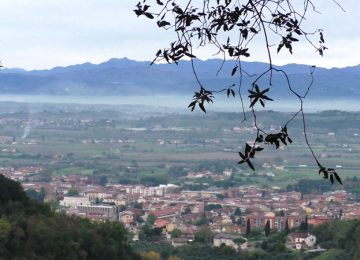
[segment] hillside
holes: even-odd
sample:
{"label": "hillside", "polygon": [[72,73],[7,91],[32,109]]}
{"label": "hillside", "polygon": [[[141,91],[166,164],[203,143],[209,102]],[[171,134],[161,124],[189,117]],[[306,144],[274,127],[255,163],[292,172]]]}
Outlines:
{"label": "hillside", "polygon": [[127,232],[120,223],[92,223],[87,220],[73,217],[68,217],[64,215],[52,212],[48,206],[44,204],[38,203],[28,198],[19,183],[15,182],[0,175],[0,259],[109,259],[138,259],[129,246],[127,242]]}
{"label": "hillside", "polygon": [[[58,67],[48,70],[41,70],[27,71],[20,69],[3,69],[0,73],[0,93],[5,94],[68,95],[100,95],[104,96],[117,95],[147,95],[160,94],[164,95],[179,94],[188,94],[198,89],[189,61],[181,61],[179,65],[157,64],[150,66],[150,62],[145,61],[139,62],[125,58],[121,59],[114,59],[98,64],[85,63],[66,67]],[[314,86],[311,92],[311,97],[323,98],[360,98],[360,65],[353,67],[328,69],[322,68],[316,68]],[[204,61],[196,60],[196,66],[199,77],[208,89],[220,89],[228,86],[237,81],[229,75],[234,63],[229,61],[225,63],[222,71],[216,77],[216,72],[221,64],[221,60],[212,59]],[[289,64],[277,67],[286,70],[296,89],[304,91],[310,81],[310,65]],[[291,94],[286,90],[284,78],[274,73],[273,87],[270,94],[276,98],[286,98]],[[249,75],[261,73],[267,68],[267,64],[258,62],[243,62],[243,68]],[[252,78],[244,75],[244,84],[249,84]]]}

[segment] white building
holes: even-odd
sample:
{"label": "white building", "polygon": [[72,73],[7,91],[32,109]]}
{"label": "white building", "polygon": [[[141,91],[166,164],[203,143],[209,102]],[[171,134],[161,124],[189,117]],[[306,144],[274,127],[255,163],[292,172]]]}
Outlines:
{"label": "white building", "polygon": [[[222,233],[220,233],[216,235],[215,234],[213,242],[213,246],[219,247],[223,244],[225,244],[225,245],[233,248],[236,250],[242,249],[246,249],[248,245],[247,243],[247,239],[242,237],[238,235]],[[239,242],[236,241],[238,240]]]}
{"label": "white building", "polygon": [[74,207],[80,205],[90,205],[90,201],[88,197],[64,197],[63,200],[60,201],[60,205],[62,206],[69,207]]}
{"label": "white building", "polygon": [[78,205],[77,208],[79,216],[84,216],[92,218],[113,219],[117,216],[118,211],[116,206],[95,205]]}
{"label": "white building", "polygon": [[131,194],[140,194],[144,196],[164,196],[165,194],[169,194],[175,192],[180,187],[177,185],[172,184],[168,184],[166,185],[161,185],[154,187],[146,187],[142,185],[131,186],[127,186],[126,189],[126,193]]}
{"label": "white building", "polygon": [[310,249],[315,247],[316,242],[316,238],[315,236],[310,234],[311,233],[292,233],[294,234],[290,234],[289,236],[291,240],[292,247],[298,250],[305,249]]}

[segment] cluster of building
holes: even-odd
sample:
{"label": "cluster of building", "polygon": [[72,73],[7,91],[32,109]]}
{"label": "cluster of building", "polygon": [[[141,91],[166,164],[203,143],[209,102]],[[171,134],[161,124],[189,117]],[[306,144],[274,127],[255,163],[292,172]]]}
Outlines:
{"label": "cluster of building", "polygon": [[[59,201],[60,208],[68,214],[87,218],[97,221],[120,221],[134,236],[134,240],[139,239],[142,228],[151,214],[156,219],[152,226],[162,230],[163,238],[169,240],[176,247],[193,241],[200,227],[205,224],[214,235],[214,245],[226,244],[236,249],[248,247],[248,242],[243,236],[249,224],[252,230],[263,230],[268,221],[273,232],[298,227],[307,218],[308,225],[316,225],[336,219],[353,219],[360,218],[360,203],[351,200],[352,194],[345,191],[337,191],[325,193],[320,195],[312,194],[304,195],[299,192],[291,191],[284,191],[276,187],[262,188],[255,186],[241,186],[237,188],[225,189],[210,188],[198,191],[184,190],[181,186],[170,184],[151,187],[140,185],[102,184],[100,178],[95,176],[68,175],[64,176],[52,176],[50,182],[38,181],[44,170],[39,167],[22,167],[17,169],[11,168],[0,168],[0,173],[12,179],[22,182],[25,189],[31,188],[37,190],[44,188],[46,192],[46,200],[54,200]],[[292,248],[311,249],[315,245],[316,239],[310,234],[303,234],[292,233],[289,237],[289,244]],[[182,235],[175,237],[171,236],[175,229]]]}
{"label": "cluster of building", "polygon": [[39,179],[39,175],[40,175],[44,172],[44,168],[43,167],[33,166],[27,166],[25,167],[20,167],[16,168],[12,167],[0,167],[0,174],[1,174],[10,179],[24,183],[24,184],[32,181],[37,182]]}

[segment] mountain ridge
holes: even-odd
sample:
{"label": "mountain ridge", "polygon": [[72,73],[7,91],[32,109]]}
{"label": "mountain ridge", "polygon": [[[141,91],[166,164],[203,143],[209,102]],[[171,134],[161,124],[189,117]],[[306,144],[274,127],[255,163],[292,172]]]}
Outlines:
{"label": "mountain ridge", "polygon": [[[0,73],[0,93],[5,94],[63,95],[122,95],[183,94],[195,91],[199,88],[192,70],[190,61],[181,61],[177,66],[172,64],[155,64],[150,67],[150,61],[137,61],[126,58],[113,58],[107,61],[97,64],[93,64],[89,62],[62,67],[58,66],[51,69],[27,71],[19,68],[9,69],[3,69]],[[360,98],[360,65],[342,68],[316,68],[314,75],[314,85],[310,95],[320,98],[324,96],[336,98]],[[222,63],[220,59],[195,60],[197,75],[207,89],[223,89],[239,81],[230,75],[232,68],[237,64],[232,61],[225,62],[221,71],[217,73]],[[301,64],[288,64],[281,66],[274,66],[287,72],[295,88],[300,92],[306,89],[311,80],[310,66]],[[261,62],[242,62],[242,69],[247,72],[243,74],[243,83],[250,86],[254,78],[246,75],[260,74],[268,68],[268,64]],[[287,88],[278,88],[277,86],[286,86],[286,81],[281,75],[274,73],[272,93],[274,97],[287,98],[290,94]],[[264,89],[268,84],[268,80],[258,82]]]}

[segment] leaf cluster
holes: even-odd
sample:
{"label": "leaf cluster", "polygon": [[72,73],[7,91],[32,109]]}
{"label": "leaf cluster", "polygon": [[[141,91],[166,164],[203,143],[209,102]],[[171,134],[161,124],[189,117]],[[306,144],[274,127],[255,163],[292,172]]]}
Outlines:
{"label": "leaf cluster", "polygon": [[247,143],[246,142],[244,153],[240,152],[239,151],[239,155],[241,159],[238,163],[239,164],[247,163],[248,166],[253,170],[255,170],[255,168],[250,160],[250,159],[254,158],[256,152],[264,150],[263,149],[263,148],[259,146],[251,146]]}
{"label": "leaf cluster", "polygon": [[323,166],[318,162],[319,170],[318,172],[320,176],[322,174],[324,179],[330,179],[330,181],[332,184],[336,181],[335,180],[342,185],[343,184],[341,179],[340,177],[334,168],[327,168]]}
{"label": "leaf cluster", "polygon": [[269,88],[263,89],[265,90],[260,90],[259,86],[256,83],[254,86],[254,90],[249,90],[247,91],[251,94],[247,97],[249,97],[251,101],[250,108],[252,107],[259,101],[262,106],[265,107],[265,100],[273,101],[274,100],[265,95],[269,90]]}
{"label": "leaf cluster", "polygon": [[213,103],[213,99],[214,97],[212,91],[209,91],[201,87],[200,91],[195,93],[193,97],[193,101],[188,105],[189,109],[190,107],[193,112],[197,104],[201,110],[205,113],[206,113],[206,110],[204,104],[205,102],[209,103]]}
{"label": "leaf cluster", "polygon": [[268,144],[275,145],[276,149],[278,149],[281,143],[285,145],[289,145],[288,144],[287,142],[292,143],[292,139],[288,136],[287,130],[287,126],[286,126],[282,128],[280,132],[276,133],[271,133],[266,136],[264,140],[263,136],[261,134],[256,138],[257,142],[263,142],[266,144]]}
{"label": "leaf cluster", "polygon": [[[313,33],[308,33],[302,29],[302,22],[307,11],[307,7],[310,3],[306,0],[304,4],[304,10],[296,10],[293,5],[287,1],[254,1],[250,0],[243,2],[233,0],[217,1],[219,0],[201,1],[188,1],[184,2],[176,0],[169,0],[165,2],[158,0],[154,3],[148,4],[151,0],[144,0],[137,4],[134,11],[137,16],[143,16],[151,20],[156,18],[156,23],[159,28],[168,29],[172,28],[177,35],[177,43],[164,50],[156,56],[156,60],[164,58],[167,62],[176,61],[184,56],[168,54],[174,54],[176,46],[185,46],[189,43],[192,47],[197,39],[199,46],[204,46],[207,44],[212,44],[216,46],[220,52],[225,52],[231,57],[238,58],[241,56],[250,57],[249,44],[256,36],[261,35],[273,34],[277,36],[281,39],[277,44],[267,44],[269,49],[272,45],[277,45],[278,52],[284,47],[288,49],[291,54],[293,52],[292,43],[300,40],[293,35],[304,37],[308,42],[310,37]],[[319,48],[312,42],[309,43],[314,46],[321,56],[327,48],[323,45],[325,41],[321,30],[316,30],[319,34]],[[184,51],[184,55],[192,58],[196,56],[190,51]],[[228,35],[227,40],[223,42],[223,35]],[[233,37],[237,39],[233,42]],[[233,32],[236,32],[236,37]]]}

